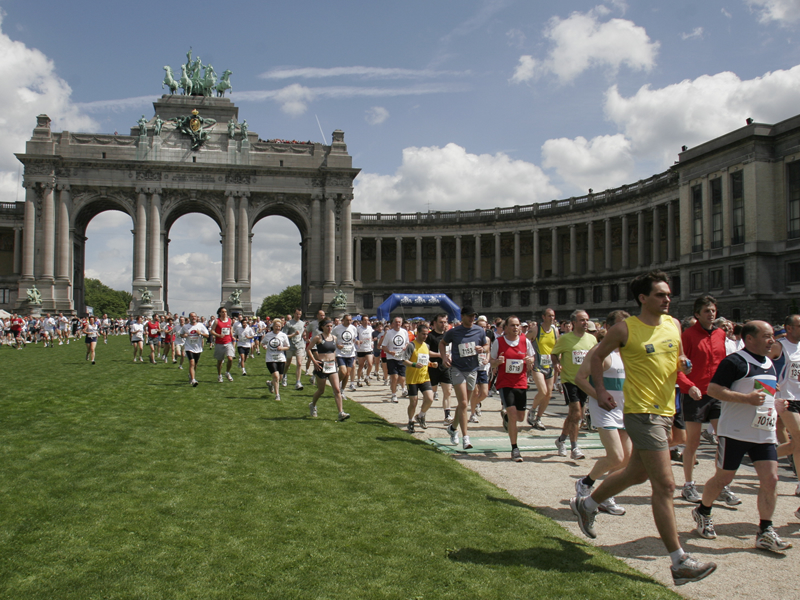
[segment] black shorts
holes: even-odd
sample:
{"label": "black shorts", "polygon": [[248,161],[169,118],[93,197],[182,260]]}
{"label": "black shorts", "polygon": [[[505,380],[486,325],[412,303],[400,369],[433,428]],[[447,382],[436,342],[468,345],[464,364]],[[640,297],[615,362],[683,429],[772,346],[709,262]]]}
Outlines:
{"label": "black shorts", "polygon": [[397,375],[401,377],[405,377],[406,373],[406,366],[403,361],[402,361],[392,359],[387,361],[388,375]]}
{"label": "black shorts", "polygon": [[250,347],[245,347],[237,346],[237,351],[239,355],[248,356],[250,352]]}
{"label": "black shorts", "polygon": [[367,356],[372,355],[372,352],[364,352],[358,351],[357,353],[357,357],[359,358],[363,358]]}
{"label": "black shorts", "polygon": [[96,336],[92,337],[87,335],[86,337],[85,335],[85,343],[88,344],[95,343],[97,342],[97,338]]}
{"label": "black shorts", "polygon": [[441,384],[452,384],[452,382],[449,369],[442,370],[437,367],[429,367],[428,371],[430,378],[432,386],[437,386]]}
{"label": "black shorts", "polygon": [[201,355],[202,354],[201,352],[197,352],[185,351],[185,356],[191,361],[195,361],[193,362],[198,363]]}
{"label": "black shorts", "polygon": [[527,403],[527,389],[515,388],[501,388],[497,391],[499,392],[502,405],[507,409],[513,406],[519,411],[525,411]]}
{"label": "black shorts", "polygon": [[682,415],[685,422],[709,423],[710,421],[719,419],[721,412],[721,402],[707,395],[703,395],[700,401],[693,400],[688,394],[682,394],[680,399],[681,405]]}
{"label": "black shorts", "polygon": [[718,468],[728,471],[737,471],[745,454],[749,455],[751,459],[754,463],[760,461],[777,461],[777,445],[770,443],[759,443],[743,441],[728,437],[720,436],[717,451],[716,464]]}
{"label": "black shorts", "polygon": [[565,395],[565,403],[568,405],[577,402],[579,402],[582,407],[586,404],[588,397],[586,393],[582,391],[579,387],[571,383],[563,382],[563,384]]}
{"label": "black shorts", "polygon": [[790,412],[796,413],[800,413],[800,401],[796,400],[791,400],[787,401],[787,411]]}
{"label": "black shorts", "polygon": [[283,376],[286,362],[279,361],[277,362],[266,362],[266,365],[269,372],[273,374],[277,372],[279,374]]}
{"label": "black shorts", "polygon": [[408,384],[408,393],[409,397],[417,397],[420,393],[428,391],[432,391],[431,381],[427,381],[417,384]]}

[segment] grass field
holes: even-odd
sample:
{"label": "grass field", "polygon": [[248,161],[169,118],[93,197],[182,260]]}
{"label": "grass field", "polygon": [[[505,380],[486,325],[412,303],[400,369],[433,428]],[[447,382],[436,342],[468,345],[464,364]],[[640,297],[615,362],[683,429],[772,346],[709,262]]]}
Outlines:
{"label": "grass field", "polygon": [[298,392],[286,387],[278,403],[265,390],[266,369],[259,356],[248,364],[250,375],[219,385],[211,353],[203,353],[196,389],[187,384],[188,375],[171,364],[133,364],[126,338],[112,338],[107,346],[99,343],[96,366],[85,362],[83,342],[53,348],[0,349],[3,384],[0,393],[0,599],[177,598],[310,598],[485,599],[542,598],[679,598],[676,594],[577,538],[443,454],[394,427],[352,401],[345,404],[352,419],[339,424],[330,390],[320,401],[318,419],[308,417],[311,388]]}

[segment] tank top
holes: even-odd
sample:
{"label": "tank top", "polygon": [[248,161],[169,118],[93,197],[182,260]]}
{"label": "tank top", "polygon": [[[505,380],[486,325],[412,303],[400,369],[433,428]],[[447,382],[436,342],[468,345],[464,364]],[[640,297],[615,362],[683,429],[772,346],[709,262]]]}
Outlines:
{"label": "tank top", "polygon": [[328,341],[321,337],[320,340],[315,347],[316,352],[319,354],[331,354],[335,353],[336,348],[335,343],[335,338]]}
{"label": "tank top", "polygon": [[738,356],[746,362],[747,372],[745,376],[733,382],[730,388],[734,392],[749,394],[755,389],[766,394],[764,405],[758,406],[743,403],[723,402],[717,428],[717,435],[758,444],[778,444],[776,433],[777,415],[774,405],[777,382],[774,366],[771,360],[765,356],[762,364],[745,350],[740,350],[730,356]]}
{"label": "tank top", "polygon": [[589,396],[589,406],[593,425],[599,428],[610,429],[624,429],[623,415],[624,411],[624,399],[623,388],[625,380],[625,371],[623,362],[619,352],[614,351],[609,356],[611,362],[610,367],[603,372],[603,383],[606,390],[615,400],[616,407],[610,411],[601,408],[595,398]]}
{"label": "tank top", "polygon": [[527,389],[527,370],[524,359],[527,355],[527,339],[523,336],[519,336],[517,346],[511,346],[503,335],[497,338],[498,347],[497,354],[505,358],[505,362],[498,367],[496,384],[495,388]]}
{"label": "tank top", "polygon": [[414,347],[413,353],[408,360],[413,363],[417,363],[417,368],[411,367],[407,367],[406,383],[416,385],[423,383],[431,380],[428,371],[428,366],[430,359],[430,349],[426,343],[412,342]]}
{"label": "tank top", "polygon": [[651,414],[669,417],[675,415],[675,385],[677,378],[677,366],[680,344],[680,333],[670,315],[662,315],[660,324],[656,326],[645,325],[637,316],[628,317],[625,321],[628,329],[628,342],[619,349],[625,371],[625,381],[623,387],[626,414]]}

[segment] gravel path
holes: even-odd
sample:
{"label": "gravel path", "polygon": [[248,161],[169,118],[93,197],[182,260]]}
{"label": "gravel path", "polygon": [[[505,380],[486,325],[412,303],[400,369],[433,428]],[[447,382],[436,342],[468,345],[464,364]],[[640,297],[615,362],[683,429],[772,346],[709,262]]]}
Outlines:
{"label": "gravel path", "polygon": [[[757,550],[753,547],[758,520],[756,501],[758,481],[752,466],[742,466],[731,488],[744,501],[742,505],[732,508],[715,504],[713,515],[718,536],[717,540],[705,540],[693,531],[692,505],[680,499],[680,492],[676,491],[675,508],[683,549],[702,560],[718,562],[718,570],[703,581],[677,588],[686,598],[709,599],[744,599],[753,600],[798,598],[800,583],[800,547],[800,524],[794,514],[800,504],[800,499],[794,496],[797,481],[781,461],[778,504],[773,520],[780,536],[796,545],[784,556]],[[575,480],[589,473],[592,460],[603,455],[603,450],[585,450],[586,460],[576,461],[559,457],[552,451],[523,452],[524,463],[513,463],[507,453],[455,454],[454,459],[557,522],[578,537],[601,547],[638,570],[669,586],[672,584],[668,557],[655,527],[650,509],[650,485],[646,484],[629,489],[615,500],[628,510],[626,515],[617,517],[601,513],[597,520],[598,539],[590,540],[584,537],[569,506],[569,498],[574,495]],[[374,383],[346,395],[404,430],[407,422],[407,399],[401,398],[399,404],[391,404],[389,387]],[[495,397],[484,401],[480,424],[470,424],[470,437],[503,435],[499,400]],[[556,393],[543,419],[548,430],[539,434],[551,437],[559,433],[566,411],[562,395]],[[441,404],[438,400],[428,413],[428,430],[418,428],[414,436],[421,439],[446,437]],[[695,480],[702,485],[713,473],[714,446],[702,443],[698,455],[700,463],[695,469]],[[684,480],[681,465],[674,464],[675,485],[681,486]],[[531,434],[530,428],[525,424],[521,435]]]}

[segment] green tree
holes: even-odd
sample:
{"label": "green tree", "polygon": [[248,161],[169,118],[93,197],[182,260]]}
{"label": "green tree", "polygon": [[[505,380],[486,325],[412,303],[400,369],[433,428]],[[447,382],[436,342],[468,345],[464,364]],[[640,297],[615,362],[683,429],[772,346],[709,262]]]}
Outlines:
{"label": "green tree", "polygon": [[125,317],[132,298],[132,294],[127,292],[115,290],[105,285],[100,280],[89,278],[84,279],[85,298],[84,301],[86,306],[92,307],[96,316],[107,314],[111,317]]}
{"label": "green tree", "polygon": [[296,308],[301,307],[302,297],[302,292],[301,285],[294,285],[286,288],[278,294],[268,296],[264,298],[260,307],[256,314],[262,318],[268,316],[271,318],[282,317],[288,314],[292,314]]}

